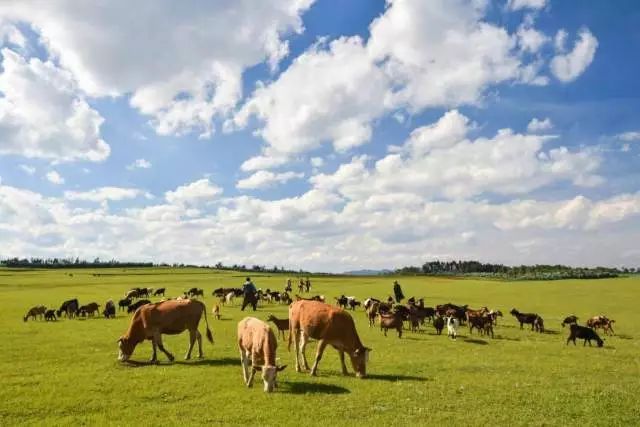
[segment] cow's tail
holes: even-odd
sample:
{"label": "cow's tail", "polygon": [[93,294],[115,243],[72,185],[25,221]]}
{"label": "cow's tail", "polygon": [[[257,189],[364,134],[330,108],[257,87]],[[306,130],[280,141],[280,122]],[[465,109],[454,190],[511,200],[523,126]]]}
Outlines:
{"label": "cow's tail", "polygon": [[209,342],[213,344],[214,342],[212,333],[209,327],[206,307],[204,303],[202,303],[202,307],[206,325],[206,336]]}

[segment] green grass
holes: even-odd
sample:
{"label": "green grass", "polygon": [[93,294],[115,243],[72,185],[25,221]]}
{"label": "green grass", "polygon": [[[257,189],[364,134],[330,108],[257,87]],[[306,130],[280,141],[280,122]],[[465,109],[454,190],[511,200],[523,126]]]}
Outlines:
{"label": "green grass", "polygon": [[[587,281],[521,282],[413,277],[399,277],[405,294],[425,297],[427,305],[450,302],[501,309],[507,316],[500,320],[495,339],[461,337],[455,342],[434,334],[430,324],[423,333],[406,333],[400,341],[392,332],[386,339],[378,329],[369,329],[362,309],[353,313],[363,343],[373,349],[368,367],[369,379],[341,376],[337,353],[328,347],[316,378],[295,372],[293,356],[282,341],[277,354],[289,367],[280,374],[280,390],[267,396],[258,381],[252,390],[244,387],[235,341],[235,326],[244,315],[237,306],[222,308],[223,321],[216,321],[208,314],[216,344],[204,343],[206,359],[169,364],[160,352],[161,365],[136,367],[117,363],[117,339],[126,329],[130,318],[120,312],[117,319],[62,320],[55,323],[21,320],[28,307],[39,304],[57,308],[63,300],[76,296],[83,303],[119,298],[131,286],[166,287],[172,297],[193,286],[205,288],[208,312],[215,303],[210,291],[220,286],[241,286],[244,274],[206,270],[136,269],[101,270],[102,276],[93,276],[94,270],[58,271],[0,271],[0,425],[133,425],[235,424],[254,425],[456,425],[640,425],[640,345],[638,341],[640,277]],[[616,337],[607,337],[604,348],[564,345],[568,333],[559,326],[564,315],[577,314],[582,320],[601,312],[616,319]],[[388,277],[312,277],[313,291],[331,298],[340,294],[385,297],[391,293],[393,279]],[[512,307],[541,314],[550,333],[540,334],[520,330],[508,312]],[[184,335],[165,337],[165,345],[179,357],[185,354],[188,337]],[[252,276],[260,288],[283,289],[285,276]],[[254,316],[264,319],[270,313],[286,317],[287,307],[279,305],[261,306]],[[134,352],[133,360],[146,361],[151,353],[150,343],[144,343]],[[315,346],[310,345],[306,353],[312,362]]]}

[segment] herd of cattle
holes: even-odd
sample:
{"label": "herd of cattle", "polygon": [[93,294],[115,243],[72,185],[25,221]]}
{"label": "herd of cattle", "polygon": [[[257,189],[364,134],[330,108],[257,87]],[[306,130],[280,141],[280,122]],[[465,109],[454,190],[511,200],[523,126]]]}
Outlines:
{"label": "herd of cattle", "polygon": [[[494,338],[494,330],[504,313],[484,307],[472,310],[468,305],[445,304],[427,307],[422,299],[409,298],[406,304],[399,304],[391,297],[385,300],[370,297],[361,302],[354,297],[342,295],[335,299],[335,305],[328,304],[322,295],[303,297],[295,294],[295,301],[289,296],[290,286],[289,282],[284,292],[257,290],[257,301],[289,305],[289,317],[284,319],[269,315],[267,321],[273,323],[283,340],[289,330],[289,349],[294,342],[296,371],[310,370],[311,375],[316,375],[319,362],[327,345],[333,346],[339,353],[343,373],[347,374],[344,355],[348,354],[357,377],[366,377],[366,363],[370,349],[363,345],[356,330],[353,318],[347,310],[355,311],[359,307],[363,308],[370,327],[376,327],[376,321],[386,337],[388,329],[397,331],[398,337],[402,337],[403,331],[420,332],[425,323],[431,323],[437,335],[441,335],[446,325],[448,338],[456,340],[460,326],[468,325],[470,335],[476,330],[478,334]],[[198,330],[199,319],[205,315],[207,339],[213,343],[213,336],[209,328],[205,305],[196,298],[204,296],[204,290],[192,287],[178,298],[164,299],[166,289],[135,288],[126,292],[123,299],[118,301],[118,308],[133,314],[128,330],[119,340],[119,361],[127,361],[137,345],[145,340],[151,340],[153,350],[152,363],[157,361],[156,352],[158,348],[173,362],[174,356],[165,349],[162,342],[161,334],[178,334],[189,329],[190,345],[185,358],[189,359],[196,340],[198,344],[199,357],[203,357],[201,336]],[[261,371],[265,391],[271,391],[275,388],[277,372],[285,368],[275,364],[277,337],[266,322],[252,317],[247,317],[238,323],[238,341],[245,384],[251,387],[256,371]],[[568,325],[570,332],[567,343],[582,339],[591,346],[592,339],[601,348],[604,342],[595,331],[601,328],[605,334],[614,334],[613,327],[615,321],[603,315],[595,316],[587,320],[586,326],[578,325],[578,317],[572,315],[566,317],[561,324],[563,328]],[[52,321],[64,316],[70,319],[76,317],[93,317],[100,314],[100,305],[94,302],[81,306],[76,298],[63,302],[58,310],[48,309],[42,305],[31,308],[23,318],[25,322],[30,318]],[[522,329],[529,324],[533,332],[545,333],[543,317],[535,313],[523,313],[514,308],[510,312]],[[211,294],[219,299],[211,313],[220,320],[220,305],[233,304],[234,298],[244,295],[241,288],[218,288]],[[315,363],[309,368],[304,349],[310,338],[318,341]],[[116,304],[110,299],[105,304],[102,314],[105,318],[116,318]],[[164,297],[160,302],[151,303],[150,296]]]}

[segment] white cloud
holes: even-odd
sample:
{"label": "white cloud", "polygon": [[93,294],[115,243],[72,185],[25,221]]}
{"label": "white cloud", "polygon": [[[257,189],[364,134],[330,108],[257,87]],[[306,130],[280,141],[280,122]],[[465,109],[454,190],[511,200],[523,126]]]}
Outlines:
{"label": "white cloud", "polygon": [[152,163],[147,160],[142,158],[143,159],[138,159],[126,167],[128,170],[141,169],[148,169],[152,167]]}
{"label": "white cloud", "polygon": [[615,136],[620,140],[629,142],[636,141],[640,141],[640,131],[630,131],[622,133],[621,133]]}
{"label": "white cloud", "polygon": [[44,62],[36,58],[26,59],[12,50],[4,48],[1,52],[3,69],[0,76],[0,154],[16,154],[32,158],[36,157],[60,161],[73,161],[78,160],[101,161],[109,156],[110,148],[100,136],[100,129],[103,119],[78,93],[72,76],[49,61]]}
{"label": "white cloud", "polygon": [[268,148],[264,150],[263,155],[255,156],[243,162],[240,169],[247,172],[265,169],[271,169],[286,164],[290,158],[286,155],[283,155]]}
{"label": "white cloud", "polygon": [[533,22],[524,22],[518,29],[516,34],[518,38],[518,43],[522,51],[532,53],[538,52],[550,39],[547,35],[533,28]]}
{"label": "white cloud", "polygon": [[208,178],[204,178],[186,185],[180,186],[175,191],[169,191],[165,193],[165,198],[169,203],[181,205],[196,205],[202,203],[206,204],[214,201],[216,197],[222,194],[223,190],[219,187],[211,182]]}
{"label": "white cloud", "polygon": [[533,118],[527,125],[527,131],[530,133],[538,133],[547,131],[553,129],[553,124],[548,117],[541,120],[537,118]]}
{"label": "white cloud", "polygon": [[547,3],[547,0],[508,0],[507,8],[513,11],[527,8],[530,9],[541,9],[545,7]]}
{"label": "white cloud", "polygon": [[18,166],[22,171],[28,175],[34,175],[36,171],[36,168],[28,165],[22,164]]}
{"label": "white cloud", "polygon": [[568,33],[565,29],[562,29],[558,30],[554,38],[554,45],[557,53],[562,53],[566,51],[566,41],[568,37]]}
{"label": "white cloud", "polygon": [[311,165],[315,168],[319,168],[323,166],[324,164],[324,159],[321,157],[312,157],[310,160]]}
{"label": "white cloud", "polygon": [[304,173],[287,172],[281,173],[275,173],[268,171],[257,171],[249,177],[238,181],[236,185],[237,189],[262,189],[270,187],[276,184],[282,184],[292,179],[300,178],[304,178]]}
{"label": "white cloud", "polygon": [[131,93],[131,104],[143,113],[152,117],[152,124],[159,134],[181,134],[197,130],[205,138],[213,133],[212,118],[227,114],[241,97],[241,73],[247,68],[266,60],[274,69],[280,59],[288,54],[288,45],[282,36],[303,31],[301,16],[314,0],[267,0],[256,2],[220,0],[183,4],[178,9],[172,1],[141,0],[134,9],[129,2],[122,0],[109,1],[98,8],[88,4],[78,6],[75,1],[67,0],[34,3],[19,0],[0,3],[0,18],[30,23],[48,50],[76,78],[81,89],[92,96],[117,96]]}
{"label": "white cloud", "polygon": [[50,182],[54,184],[59,185],[64,184],[65,180],[57,171],[51,171],[46,174],[46,179]]}
{"label": "white cloud", "polygon": [[144,192],[138,189],[134,188],[108,187],[102,187],[83,192],[71,191],[64,191],[64,198],[68,200],[90,201],[94,202],[117,201],[135,198],[145,194]]}
{"label": "white cloud", "polygon": [[[576,42],[572,51],[566,54],[562,53],[555,56],[551,61],[550,66],[552,74],[561,81],[565,82],[569,82],[574,80],[582,74],[591,63],[593,61],[598,44],[596,37],[587,29],[582,29],[578,35],[579,39]],[[556,37],[556,45],[563,45],[564,41],[558,41],[558,37]]]}

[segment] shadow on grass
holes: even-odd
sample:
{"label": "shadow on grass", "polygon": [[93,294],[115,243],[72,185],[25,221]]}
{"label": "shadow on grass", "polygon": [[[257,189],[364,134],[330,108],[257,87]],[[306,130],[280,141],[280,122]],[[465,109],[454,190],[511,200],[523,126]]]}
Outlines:
{"label": "shadow on grass", "polygon": [[498,335],[497,335],[493,338],[497,340],[512,341],[521,341],[521,339],[519,338],[514,338]]}
{"label": "shadow on grass", "polygon": [[279,382],[279,390],[285,393],[298,394],[346,394],[351,392],[347,389],[346,388],[330,384],[326,384],[309,382]]}
{"label": "shadow on grass", "polygon": [[480,339],[469,338],[465,338],[463,341],[467,343],[475,344],[480,345],[488,345],[488,343],[486,340]]}
{"label": "shadow on grass", "polygon": [[545,334],[554,335],[559,335],[560,333],[560,332],[555,330],[545,329],[543,333]]}
{"label": "shadow on grass", "polygon": [[158,362],[144,361],[130,360],[121,363],[122,366],[134,368],[138,368],[148,366],[161,366],[176,365],[199,366],[229,366],[240,365],[239,359],[226,357],[227,358],[213,359],[196,359],[188,361],[181,360],[172,362],[167,361],[169,360],[159,360]]}
{"label": "shadow on grass", "polygon": [[620,339],[627,340],[631,340],[634,338],[631,336],[623,334],[618,334],[620,335],[614,335],[614,337],[616,337]]}
{"label": "shadow on grass", "polygon": [[430,380],[425,377],[412,376],[408,375],[386,374],[369,374],[364,380],[371,380],[390,381],[394,382],[401,381],[412,381],[425,382]]}

